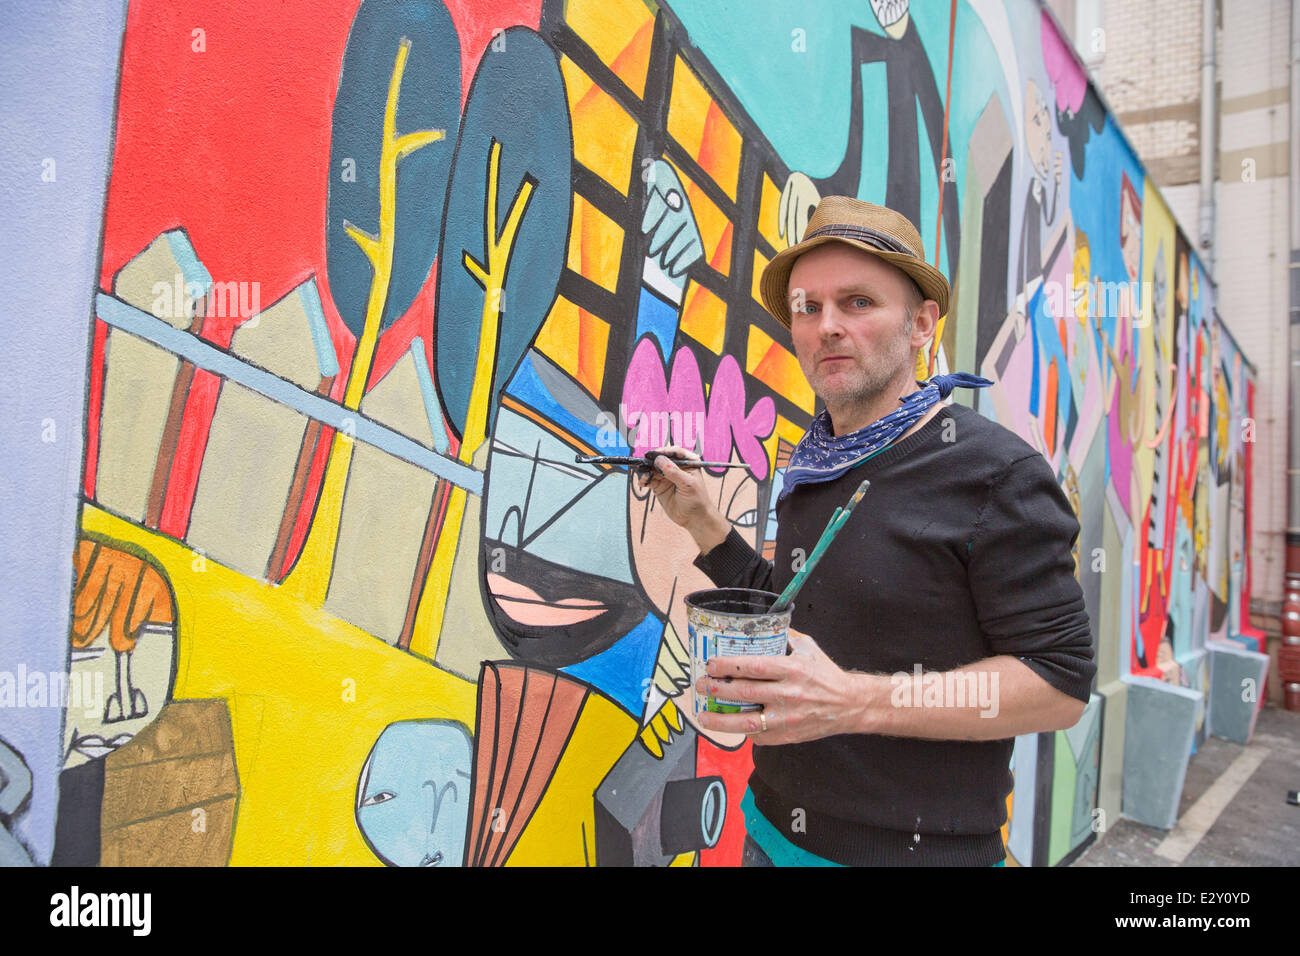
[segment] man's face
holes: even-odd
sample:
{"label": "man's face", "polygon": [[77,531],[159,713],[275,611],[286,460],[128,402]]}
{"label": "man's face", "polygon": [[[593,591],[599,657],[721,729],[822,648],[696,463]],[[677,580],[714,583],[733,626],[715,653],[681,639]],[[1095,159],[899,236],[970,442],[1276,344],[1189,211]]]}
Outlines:
{"label": "man's face", "polygon": [[817,395],[829,406],[853,406],[870,402],[899,379],[900,371],[911,367],[913,286],[905,273],[883,260],[836,241],[812,249],[795,260],[789,279],[793,345],[802,370]]}

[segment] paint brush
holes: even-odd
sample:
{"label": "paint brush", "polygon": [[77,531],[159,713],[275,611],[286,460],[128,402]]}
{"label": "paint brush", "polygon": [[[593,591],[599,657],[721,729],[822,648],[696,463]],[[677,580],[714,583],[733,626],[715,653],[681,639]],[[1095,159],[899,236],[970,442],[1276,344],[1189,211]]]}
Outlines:
{"label": "paint brush", "polygon": [[648,452],[643,456],[575,456],[575,462],[579,464],[610,465],[618,465],[630,467],[634,472],[657,473],[653,460],[662,454],[681,468],[748,468],[746,463],[716,462],[702,461],[664,453]]}
{"label": "paint brush", "polygon": [[807,560],[781,594],[771,608],[771,613],[782,613],[790,607],[794,599],[829,546],[844,525],[870,485],[869,480],[864,479],[847,504],[833,513]]}

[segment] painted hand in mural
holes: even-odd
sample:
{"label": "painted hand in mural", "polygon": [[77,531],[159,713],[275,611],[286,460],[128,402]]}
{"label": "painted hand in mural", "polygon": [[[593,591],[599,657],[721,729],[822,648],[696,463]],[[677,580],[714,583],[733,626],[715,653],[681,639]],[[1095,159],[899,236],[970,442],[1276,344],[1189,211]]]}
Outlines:
{"label": "painted hand in mural", "polygon": [[795,170],[788,177],[782,191],[778,211],[778,234],[785,239],[787,246],[795,244],[801,240],[812,214],[820,202],[821,196],[817,187],[807,175]]}
{"label": "painted hand in mural", "polygon": [[642,232],[650,237],[648,256],[656,261],[670,277],[683,283],[686,270],[704,254],[702,240],[683,187],[673,167],[663,160],[657,160],[651,168],[648,186],[648,199],[641,225]]}
{"label": "painted hand in mural", "polygon": [[708,661],[708,678],[700,678],[696,686],[697,693],[762,703],[766,721],[758,713],[730,714],[700,713],[699,718],[702,728],[750,734],[755,744],[765,746],[810,741],[852,730],[852,714],[859,703],[854,698],[851,676],[832,661],[809,636],[792,629],[788,632],[789,650],[785,657],[720,657]]}

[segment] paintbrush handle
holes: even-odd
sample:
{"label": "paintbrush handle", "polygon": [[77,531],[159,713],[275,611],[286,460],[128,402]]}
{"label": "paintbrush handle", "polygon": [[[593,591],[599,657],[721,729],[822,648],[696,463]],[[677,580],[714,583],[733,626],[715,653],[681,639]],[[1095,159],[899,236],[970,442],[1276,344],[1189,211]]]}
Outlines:
{"label": "paintbrush handle", "polygon": [[853,510],[861,500],[871,483],[865,478],[847,504],[833,513],[807,560],[786,587],[771,608],[772,613],[783,613],[793,602],[795,597],[840,530],[845,525]]}

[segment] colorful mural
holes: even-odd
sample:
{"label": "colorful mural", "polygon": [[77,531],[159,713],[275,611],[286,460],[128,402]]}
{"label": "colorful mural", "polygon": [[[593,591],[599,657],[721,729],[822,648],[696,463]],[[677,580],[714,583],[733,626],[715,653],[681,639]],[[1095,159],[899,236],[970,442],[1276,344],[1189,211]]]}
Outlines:
{"label": "colorful mural", "polygon": [[[132,0],[126,17],[86,386],[86,421],[68,634],[73,671],[94,666],[111,693],[94,713],[67,712],[54,852],[38,862],[372,865],[737,865],[749,744],[698,730],[689,707],[683,595],[709,582],[692,564],[694,544],[619,467],[575,464],[576,455],[639,453],[670,440],[748,467],[707,476],[723,513],[755,548],[771,547],[782,468],[817,408],[784,329],[758,303],[761,268],[800,235],[821,195],[850,194],[902,210],[920,229],[929,259],[952,278],[953,305],[919,371],[968,370],[996,385],[958,397],[1037,447],[1058,475],[1083,528],[1075,554],[1101,664],[1094,695],[1078,727],[1017,741],[1006,839],[1012,863],[1052,866],[1076,853],[1097,834],[1110,734],[1123,735],[1123,679],[1139,675],[1206,692],[1210,641],[1258,647],[1247,628],[1251,366],[1218,316],[1207,274],[1048,16],[1031,0],[796,4],[707,0],[294,0],[252,6]],[[5,760],[50,764],[5,747]]]}

